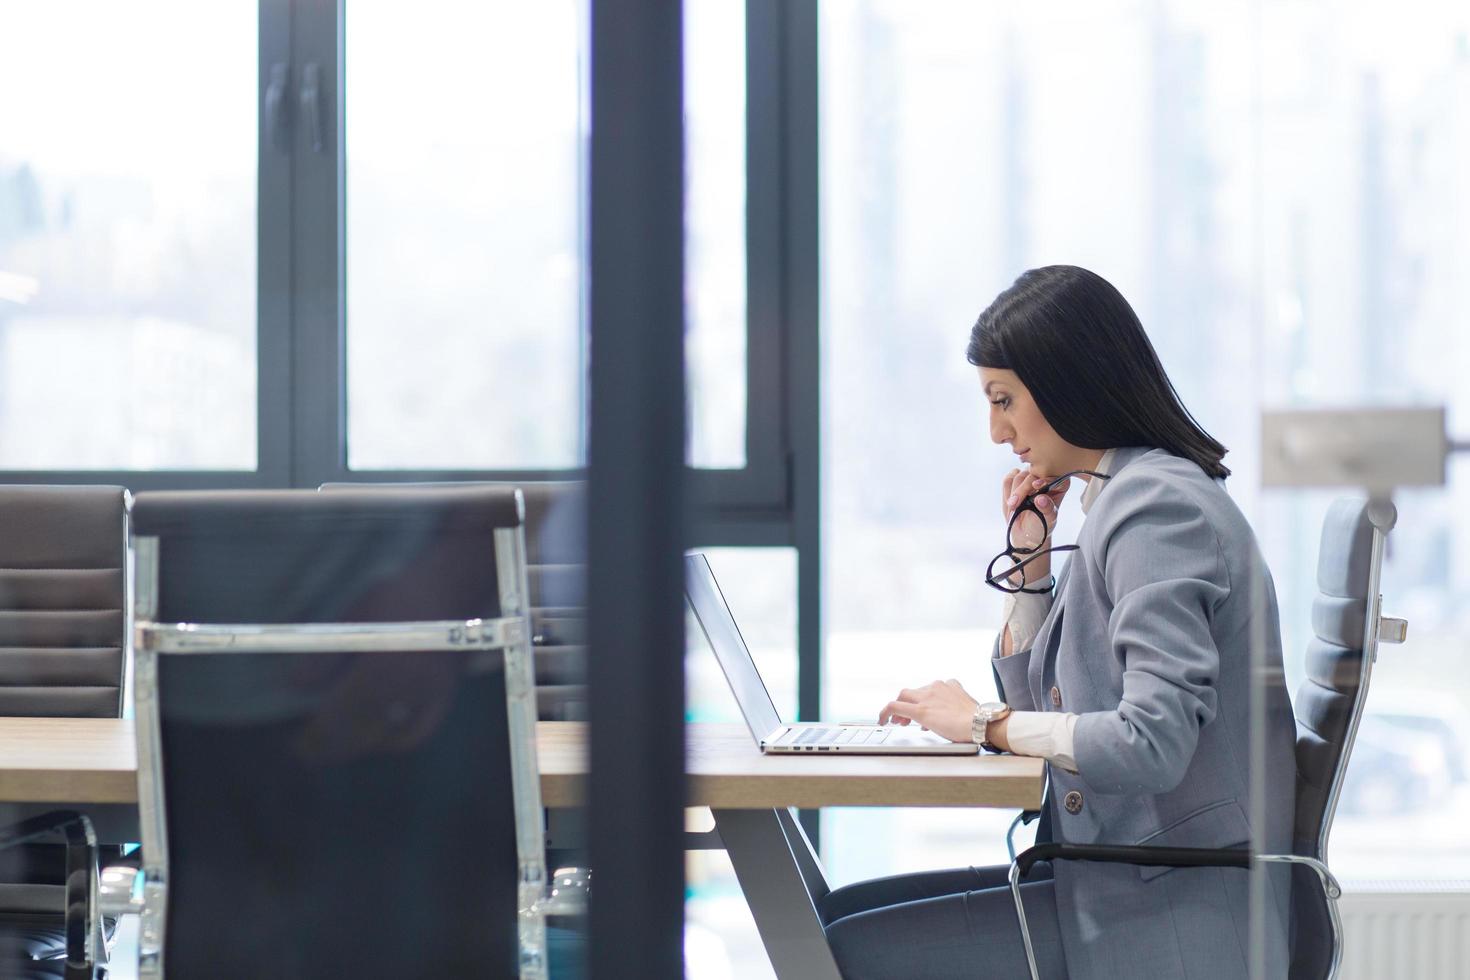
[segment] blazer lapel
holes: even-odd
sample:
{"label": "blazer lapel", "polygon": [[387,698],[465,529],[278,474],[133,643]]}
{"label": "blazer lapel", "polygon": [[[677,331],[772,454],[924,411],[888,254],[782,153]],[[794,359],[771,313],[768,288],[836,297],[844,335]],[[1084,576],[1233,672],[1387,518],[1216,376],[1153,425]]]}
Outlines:
{"label": "blazer lapel", "polygon": [[[1053,638],[1057,636],[1063,622],[1073,560],[1079,558],[1081,551],[1067,551],[1062,570],[1058,573],[1054,591],[1053,605],[1049,613],[1042,631],[1033,645],[1031,659],[1028,665],[1027,682],[1037,706],[1044,703],[1044,680],[1055,659],[1059,644]],[[1149,447],[1122,447],[1114,453],[1110,476],[1114,476],[1130,463],[1150,451]],[[1105,486],[1101,493],[1108,492]]]}
{"label": "blazer lapel", "polygon": [[1043,704],[1043,682],[1048,666],[1054,660],[1056,645],[1054,639],[1063,621],[1071,559],[1077,553],[1069,552],[1054,586],[1052,607],[1048,612],[1043,628],[1033,644],[1031,660],[1028,665],[1027,681],[1035,703],[1039,706]]}

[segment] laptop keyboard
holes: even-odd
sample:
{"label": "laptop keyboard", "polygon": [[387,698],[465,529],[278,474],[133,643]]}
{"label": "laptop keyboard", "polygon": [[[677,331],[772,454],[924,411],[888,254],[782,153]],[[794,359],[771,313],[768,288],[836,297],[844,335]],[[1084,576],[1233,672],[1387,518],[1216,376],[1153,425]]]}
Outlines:
{"label": "laptop keyboard", "polygon": [[888,733],[886,729],[881,727],[814,727],[800,730],[798,737],[790,744],[799,745],[827,745],[860,744],[873,745],[880,744],[885,740]]}

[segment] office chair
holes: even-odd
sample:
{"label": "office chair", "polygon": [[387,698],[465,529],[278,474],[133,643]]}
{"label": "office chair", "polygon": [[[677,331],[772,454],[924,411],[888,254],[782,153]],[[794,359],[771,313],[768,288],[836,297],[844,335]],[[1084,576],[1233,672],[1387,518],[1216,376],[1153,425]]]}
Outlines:
{"label": "office chair", "polygon": [[522,500],[514,490],[466,487],[427,491],[142,493],[134,501],[136,694],[140,820],[144,841],[141,899],[108,885],[103,906],[140,913],[139,976],[183,978],[477,976],[545,977],[547,969],[543,915],[546,887],[536,754]]}
{"label": "office chair", "polygon": [[[32,717],[119,717],[122,707],[125,635],[125,568],[128,498],[125,488],[105,486],[0,486],[0,715]],[[68,951],[68,937],[90,939],[94,948],[86,960],[107,958],[103,932],[95,922],[77,932],[75,896],[67,893],[77,861],[98,861],[97,846],[86,819],[68,811],[29,819],[0,831],[0,974],[34,976],[91,975],[78,945]]]}
{"label": "office chair", "polygon": [[479,486],[520,489],[525,503],[525,530],[539,719],[560,721],[585,720],[587,704],[586,677],[586,484],[578,481],[543,481],[515,483],[429,483],[369,484],[327,483],[320,486],[321,491]]}
{"label": "office chair", "polygon": [[1292,854],[1252,854],[1248,849],[1225,849],[1043,843],[1022,852],[1011,864],[1009,878],[1032,978],[1039,979],[1019,884],[1036,863],[1061,860],[1090,860],[1151,866],[1252,868],[1253,862],[1289,865],[1291,874],[1290,929],[1290,980],[1320,980],[1337,976],[1343,945],[1337,902],[1342,890],[1326,865],[1328,837],[1362,713],[1379,642],[1400,643],[1406,638],[1407,622],[1381,615],[1380,581],[1386,536],[1396,523],[1396,510],[1389,502],[1340,499],[1332,504],[1323,524],[1318,564],[1318,591],[1312,610],[1313,636],[1306,653],[1307,677],[1299,688],[1295,702],[1297,775]]}
{"label": "office chair", "polygon": [[[366,484],[328,483],[320,486],[322,492],[458,487],[486,487],[506,490],[519,489],[525,502],[525,529],[538,719],[548,721],[585,721],[587,716],[586,659],[586,484],[580,481],[535,481],[518,483],[491,482]],[[577,918],[585,914],[590,874],[586,867],[584,814],[579,809],[547,811],[547,860],[558,883],[571,882],[571,888],[561,888],[553,908],[574,933],[582,927]],[[553,932],[554,946],[560,945],[568,930]]]}

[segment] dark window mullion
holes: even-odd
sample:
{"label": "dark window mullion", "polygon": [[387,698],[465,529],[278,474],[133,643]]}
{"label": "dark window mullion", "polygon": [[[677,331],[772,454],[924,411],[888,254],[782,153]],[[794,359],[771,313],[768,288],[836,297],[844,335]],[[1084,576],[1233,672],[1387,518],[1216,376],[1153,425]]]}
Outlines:
{"label": "dark window mullion", "polygon": [[[346,478],[345,339],[343,326],[345,318],[343,116],[344,105],[342,43],[345,5],[339,0],[296,0],[292,9],[293,68],[291,94],[292,124],[291,243],[293,281],[290,389],[292,444],[291,484],[302,488]],[[315,127],[307,105],[305,84],[313,70],[316,83]]]}
{"label": "dark window mullion", "polygon": [[[290,484],[292,432],[291,352],[292,320],[291,152],[297,78],[291,62],[291,0],[259,0],[257,266],[257,473],[243,485],[285,486]],[[189,474],[193,479],[181,480],[182,474],[148,474],[149,480],[160,479],[170,486],[214,486],[212,474]],[[284,82],[278,109],[273,112],[269,104],[273,82]],[[136,476],[128,484],[137,487]]]}
{"label": "dark window mullion", "polygon": [[[787,407],[792,465],[792,532],[798,554],[798,718],[813,721],[820,716],[821,704],[824,631],[821,501],[821,450],[819,78],[818,0],[770,0],[780,8],[782,172],[783,320],[786,329]],[[820,841],[817,811],[801,811],[801,821],[814,845]]]}
{"label": "dark window mullion", "polygon": [[788,507],[785,375],[782,345],[786,325],[783,307],[784,254],[782,236],[782,211],[781,16],[779,0],[746,0],[746,212],[747,320],[747,466],[740,474],[715,473],[716,477],[735,476],[742,485],[738,503]]}

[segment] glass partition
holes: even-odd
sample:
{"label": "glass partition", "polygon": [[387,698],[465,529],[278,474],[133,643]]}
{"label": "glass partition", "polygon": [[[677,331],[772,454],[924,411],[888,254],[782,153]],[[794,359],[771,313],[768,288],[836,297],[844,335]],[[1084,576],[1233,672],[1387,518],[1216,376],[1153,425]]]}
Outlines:
{"label": "glass partition", "polygon": [[[1470,14],[1462,4],[1422,4],[1409,16],[1385,18],[1379,8],[1304,4],[993,5],[830,0],[821,5],[824,530],[827,606],[826,715],[873,710],[899,686],[955,675],[982,697],[990,691],[989,645],[1001,618],[1001,597],[982,585],[984,564],[1000,547],[999,480],[1015,459],[989,442],[985,404],[964,347],[976,315],[1025,268],[1054,263],[1081,264],[1109,278],[1134,305],[1185,405],[1230,450],[1228,491],[1251,521],[1275,579],[1289,687],[1303,679],[1322,517],[1333,494],[1260,492],[1259,410],[1281,405],[1447,404],[1452,433],[1466,427],[1470,342],[1459,300],[1470,202]],[[1455,463],[1447,488],[1402,493],[1382,584],[1388,613],[1411,620],[1408,643],[1382,650],[1333,836],[1332,866],[1350,886],[1466,878],[1466,843],[1445,817],[1470,787],[1459,760],[1470,752],[1470,688],[1465,681],[1467,564],[1455,542],[1469,533],[1465,463]],[[986,814],[831,812],[824,819],[824,850],[835,881],[1003,858],[999,823]],[[1057,537],[1072,541],[1080,516],[1067,507]]]}

